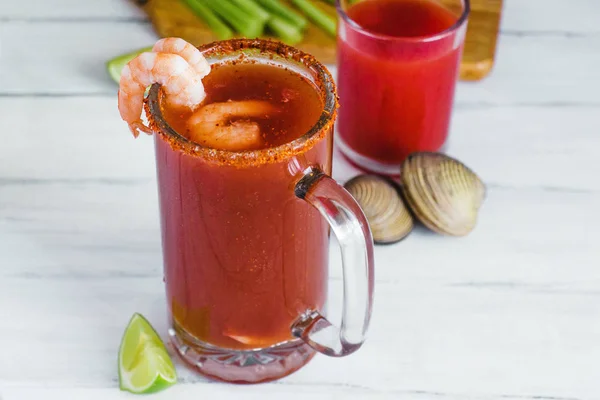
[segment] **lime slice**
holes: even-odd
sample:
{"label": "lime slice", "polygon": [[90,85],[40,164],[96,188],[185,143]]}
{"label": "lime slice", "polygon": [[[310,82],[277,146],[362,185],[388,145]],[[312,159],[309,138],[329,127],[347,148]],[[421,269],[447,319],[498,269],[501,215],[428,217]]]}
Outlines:
{"label": "lime slice", "polygon": [[119,350],[119,375],[120,389],[135,393],[152,393],[165,389],[177,382],[177,378],[175,368],[162,341],[151,325],[142,315],[135,313],[132,317],[123,335]]}
{"label": "lime slice", "polygon": [[132,52],[120,55],[111,59],[106,63],[106,67],[109,74],[112,79],[119,84],[121,72],[124,66],[130,61],[138,55],[144,52],[151,51],[153,47],[147,47]]}

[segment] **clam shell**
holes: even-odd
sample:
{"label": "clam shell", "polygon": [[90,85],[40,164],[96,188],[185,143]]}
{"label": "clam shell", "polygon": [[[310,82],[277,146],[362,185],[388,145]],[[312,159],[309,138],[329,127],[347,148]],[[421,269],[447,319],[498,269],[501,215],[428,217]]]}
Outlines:
{"label": "clam shell", "polygon": [[405,199],[416,217],[426,226],[432,230],[442,234],[457,236],[465,236],[473,230],[477,222],[478,211],[486,196],[486,187],[478,176],[461,162],[444,154],[427,152],[417,152],[411,154],[403,163],[401,169],[401,183]]}
{"label": "clam shell", "polygon": [[374,242],[378,244],[388,244],[398,242],[409,234],[413,227],[413,220],[411,214],[406,208],[398,191],[395,186],[384,178],[374,175],[360,175],[348,181],[344,186],[356,200],[361,207],[369,223]]}

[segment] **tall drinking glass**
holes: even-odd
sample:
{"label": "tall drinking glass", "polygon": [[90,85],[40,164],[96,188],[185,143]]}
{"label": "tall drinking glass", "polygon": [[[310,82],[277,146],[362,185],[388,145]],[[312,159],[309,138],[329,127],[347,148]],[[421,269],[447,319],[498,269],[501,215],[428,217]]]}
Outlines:
{"label": "tall drinking glass", "polygon": [[[338,106],[334,83],[326,69],[312,57],[293,48],[271,41],[237,39],[204,45],[200,49],[210,63],[266,63],[301,74],[312,83],[323,104],[321,116],[314,126],[301,137],[280,146],[258,150],[234,152],[202,147],[175,131],[165,120],[163,95],[159,85],[151,86],[146,107],[155,139],[166,291],[171,321],[170,338],[179,355],[188,363],[207,376],[231,382],[252,383],[273,380],[289,374],[306,364],[317,351],[332,356],[345,356],[357,350],[363,343],[370,319],[373,291],[373,244],[367,221],[359,206],[345,190],[331,178],[333,127]],[[341,245],[344,279],[344,304],[341,327],[333,326],[324,315],[327,292],[329,231],[331,227]]]}
{"label": "tall drinking glass", "polygon": [[398,175],[401,162],[413,151],[439,151],[444,145],[448,135],[455,90],[469,14],[469,0],[336,0],[339,17],[338,40],[338,87],[340,102],[337,143],[345,156],[362,168],[383,174]]}

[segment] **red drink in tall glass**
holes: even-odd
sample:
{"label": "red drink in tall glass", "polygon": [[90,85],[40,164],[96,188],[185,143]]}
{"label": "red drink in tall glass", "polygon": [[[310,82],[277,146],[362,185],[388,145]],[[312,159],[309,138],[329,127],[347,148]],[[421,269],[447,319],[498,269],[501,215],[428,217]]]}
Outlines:
{"label": "red drink in tall glass", "polygon": [[468,5],[459,0],[453,6],[450,0],[443,4],[435,0],[367,0],[345,7],[346,2],[342,0],[337,7],[341,15],[338,39],[338,86],[340,101],[338,124],[340,146],[345,155],[362,167],[382,173],[398,174],[398,165],[413,151],[438,151],[447,139],[456,83],[458,76],[468,9]]}
{"label": "red drink in tall glass", "polygon": [[[150,88],[146,101],[146,109],[155,140],[166,292],[170,317],[169,337],[176,351],[186,362],[208,376],[229,382],[254,383],[278,379],[295,371],[307,363],[316,352],[338,356],[349,355],[362,346],[370,318],[373,290],[373,243],[366,218],[355,199],[330,177],[332,166],[333,128],[338,106],[333,79],[327,70],[310,55],[275,41],[234,39],[205,45],[200,49],[211,66],[211,72],[202,80],[207,96],[195,111],[172,107],[166,94],[156,84]],[[328,321],[324,310],[327,294],[328,257],[330,226],[341,244],[345,284],[343,321],[340,328]]]}
{"label": "red drink in tall glass", "polygon": [[[241,161],[230,165],[207,163],[204,159],[173,151],[167,141],[156,140],[158,176],[162,189],[160,193],[167,292],[174,328],[206,343],[224,348],[244,350],[273,345],[293,339],[290,329],[292,322],[307,309],[322,309],[326,297],[328,250],[328,224],[315,209],[296,197],[284,182],[289,180],[290,172],[286,161],[256,166]],[[263,139],[257,149],[271,147],[290,142],[307,132],[319,119],[323,105],[316,87],[300,75],[280,67],[261,64],[216,64],[204,81],[207,94],[206,103],[251,100],[269,101],[280,110],[276,115],[255,119],[261,128]],[[330,174],[332,164],[329,159],[331,140],[323,140],[304,154],[306,160]],[[186,123],[191,113],[164,108],[165,118],[178,132],[186,133]]]}

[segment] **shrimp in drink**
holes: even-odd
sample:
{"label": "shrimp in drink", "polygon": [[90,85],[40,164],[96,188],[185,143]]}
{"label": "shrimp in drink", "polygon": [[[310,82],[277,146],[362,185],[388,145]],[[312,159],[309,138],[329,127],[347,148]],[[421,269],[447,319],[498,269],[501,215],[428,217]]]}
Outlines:
{"label": "shrimp in drink", "polygon": [[233,151],[259,147],[262,142],[261,131],[257,122],[245,120],[237,120],[235,118],[264,117],[277,111],[276,107],[267,101],[255,100],[245,100],[241,101],[232,101],[208,104],[195,112],[189,119],[187,123],[190,139],[207,147]]}

